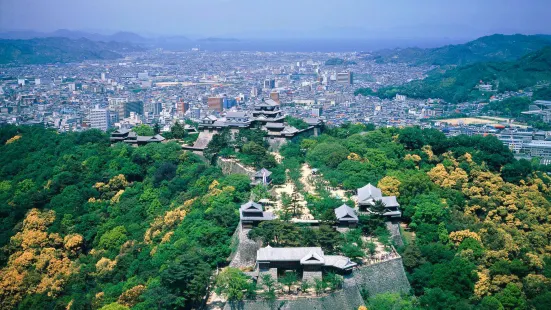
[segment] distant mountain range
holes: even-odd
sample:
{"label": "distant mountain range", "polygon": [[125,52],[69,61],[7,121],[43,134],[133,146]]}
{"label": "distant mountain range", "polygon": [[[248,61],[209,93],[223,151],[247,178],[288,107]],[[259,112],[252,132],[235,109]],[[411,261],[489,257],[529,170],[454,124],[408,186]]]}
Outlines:
{"label": "distant mountain range", "polygon": [[510,61],[518,59],[528,53],[536,51],[546,46],[551,46],[551,35],[506,35],[494,34],[496,35],[486,36],[463,44],[451,45],[447,45],[442,47],[425,49],[417,48],[409,48],[377,51],[369,57],[380,62],[398,62],[411,63],[417,65],[465,65],[478,62],[491,61]]}
{"label": "distant mountain range", "polygon": [[15,64],[35,64],[58,63],[78,62],[86,60],[98,60],[117,59],[123,57],[120,53],[125,52],[143,50],[143,48],[126,43],[116,42],[112,41],[108,42],[93,41],[85,38],[74,39],[59,37],[49,37],[47,38],[38,38],[26,40],[8,40],[0,39],[0,64],[14,63]]}
{"label": "distant mountain range", "polygon": [[[374,92],[370,89],[358,89],[355,94],[370,95],[376,95],[383,98],[390,98],[398,94],[408,95],[408,97],[425,99],[430,98],[442,98],[448,102],[455,103],[490,97],[494,92],[477,90],[477,86],[481,82],[493,85],[493,89],[498,92],[511,91],[516,91],[533,86],[540,82],[551,82],[551,46],[547,46],[523,56],[516,60],[507,62],[479,62],[467,65],[448,68],[440,68],[431,72],[427,78],[402,85],[393,87],[386,87]],[[509,52],[501,53],[498,59],[509,55],[513,57],[510,48]],[[519,54],[523,47],[516,47],[513,51]],[[486,50],[495,50],[494,46],[487,46]]]}
{"label": "distant mountain range", "polygon": [[154,48],[159,47],[169,49],[184,49],[199,46],[197,45],[209,44],[209,46],[213,44],[240,43],[240,39],[221,37],[210,37],[194,40],[184,36],[165,36],[145,37],[132,32],[119,32],[109,35],[80,31],[74,31],[65,29],[61,29],[53,32],[19,31],[12,31],[0,32],[0,39],[17,39],[26,40],[39,38],[60,37],[72,39],[79,39],[84,38],[92,41],[101,42],[116,42],[129,43],[147,48]]}
{"label": "distant mountain range", "polygon": [[235,38],[222,38],[214,37],[210,37],[208,38],[200,39],[197,41],[202,42],[240,42],[240,40]]}
{"label": "distant mountain range", "polygon": [[0,32],[0,39],[21,39],[25,40],[39,38],[56,37],[60,37],[72,39],[77,39],[84,38],[92,41],[111,42],[116,42],[131,43],[145,47],[182,48],[187,48],[195,46],[202,43],[234,43],[240,41],[234,38],[210,37],[196,40],[192,40],[184,36],[165,36],[145,37],[132,32],[117,32],[110,35],[106,35],[82,31],[74,31],[65,29],[61,29],[53,32],[19,31],[14,31]]}
{"label": "distant mountain range", "polygon": [[74,31],[65,29],[61,29],[53,32],[20,31],[0,32],[0,39],[21,39],[25,40],[30,39],[52,37],[60,37],[72,39],[76,39],[85,38],[92,41],[115,42],[138,43],[146,43],[150,40],[135,33],[129,32],[119,32],[109,35],[105,35],[80,31]]}

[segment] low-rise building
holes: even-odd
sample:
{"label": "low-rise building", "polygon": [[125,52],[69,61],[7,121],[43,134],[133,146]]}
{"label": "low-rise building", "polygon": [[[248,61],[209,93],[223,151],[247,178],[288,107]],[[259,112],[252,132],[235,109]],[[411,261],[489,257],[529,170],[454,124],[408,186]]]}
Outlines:
{"label": "low-rise building", "polygon": [[240,216],[241,224],[243,228],[251,228],[258,225],[261,222],[275,219],[272,213],[263,210],[263,206],[261,204],[253,202],[254,201],[250,201],[245,204],[241,205],[240,210]]}
{"label": "low-rise building", "polygon": [[251,185],[255,186],[256,185],[266,185],[264,186],[270,185],[272,181],[271,176],[272,172],[264,168],[262,168],[254,174],[252,179]]}
{"label": "low-rise building", "polygon": [[257,266],[260,274],[269,272],[275,269],[276,273],[280,270],[289,270],[302,271],[303,276],[303,280],[321,279],[323,271],[329,271],[341,273],[350,273],[357,264],[351,261],[348,257],[337,255],[325,255],[323,251],[320,247],[306,247],[284,248],[274,248],[269,246],[261,248],[257,251]]}
{"label": "low-rise building", "polygon": [[371,208],[375,205],[376,201],[380,201],[385,205],[385,209],[382,215],[390,219],[398,219],[401,217],[401,213],[399,204],[397,201],[395,196],[383,196],[380,189],[370,184],[358,189],[357,192],[358,208],[359,212],[372,212]]}
{"label": "low-rise building", "polygon": [[345,204],[344,204],[339,207],[335,209],[335,215],[337,219],[337,225],[340,227],[348,227],[353,228],[357,227],[358,222],[358,218],[354,209]]}
{"label": "low-rise building", "polygon": [[134,146],[138,146],[147,144],[152,143],[161,143],[165,141],[165,138],[160,135],[148,136],[139,136],[134,132],[127,129],[119,129],[111,133],[110,139],[111,143],[123,142]]}

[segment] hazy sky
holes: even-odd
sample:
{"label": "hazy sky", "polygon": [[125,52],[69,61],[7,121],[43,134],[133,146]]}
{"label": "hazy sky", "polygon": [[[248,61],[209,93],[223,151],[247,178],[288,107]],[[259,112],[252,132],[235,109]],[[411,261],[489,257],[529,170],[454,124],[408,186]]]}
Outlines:
{"label": "hazy sky", "polygon": [[384,37],[469,37],[498,32],[505,33],[551,33],[551,0],[275,0],[269,1],[247,0],[44,0],[0,0],[0,30],[27,30],[50,31],[62,28],[74,30],[88,30],[110,32],[123,30],[146,34],[201,36],[270,37],[316,36],[338,37],[344,33],[351,37],[379,38]]}

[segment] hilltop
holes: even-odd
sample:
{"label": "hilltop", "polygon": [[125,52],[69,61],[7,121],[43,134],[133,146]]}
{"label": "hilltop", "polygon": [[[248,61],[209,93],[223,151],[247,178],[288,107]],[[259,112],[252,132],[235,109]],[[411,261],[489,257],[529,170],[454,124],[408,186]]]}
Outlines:
{"label": "hilltop", "polygon": [[0,64],[12,63],[23,64],[67,63],[70,62],[78,62],[86,60],[94,60],[115,59],[124,57],[119,52],[139,50],[139,48],[129,44],[117,42],[100,42],[82,38],[74,40],[73,39],[58,37],[53,37],[49,38],[38,38],[27,40],[0,40]]}
{"label": "hilltop", "polygon": [[547,35],[523,35],[519,34],[511,35],[494,34],[494,35],[482,37],[464,44],[448,45],[441,47],[424,49],[415,47],[402,49],[384,50],[374,53],[372,58],[380,62],[397,62],[412,63],[416,65],[465,65],[480,62],[486,62],[491,61],[495,62],[516,60],[529,53],[551,45],[551,36]]}
{"label": "hilltop", "polygon": [[492,84],[496,92],[514,91],[533,86],[541,81],[551,80],[551,47],[546,47],[538,51],[530,53],[515,61],[505,62],[484,62],[451,68],[433,70],[425,80],[417,80],[400,86],[380,88],[376,94],[370,89],[358,89],[355,94],[370,95],[376,95],[382,98],[389,98],[394,96],[398,93],[414,98],[440,98],[453,103],[489,97],[493,92],[480,92],[476,87],[481,82]]}
{"label": "hilltop", "polygon": [[26,40],[31,39],[42,38],[59,37],[71,39],[79,39],[84,38],[92,41],[109,42],[113,41],[118,42],[122,42],[138,44],[147,42],[149,40],[133,32],[126,32],[122,31],[107,35],[82,31],[77,31],[65,29],[59,29],[52,32],[21,31],[12,31],[0,32],[0,39],[9,39],[13,40],[18,39]]}
{"label": "hilltop", "polygon": [[[294,273],[254,281],[255,274],[225,267],[236,246],[235,232],[240,220],[240,207],[248,201],[274,198],[264,185],[251,186],[249,175],[223,173],[219,166],[209,164],[174,141],[135,147],[122,143],[110,144],[107,134],[96,130],[62,134],[42,127],[0,127],[0,244],[0,280],[0,302],[2,309],[198,309],[212,290],[233,302],[247,301],[243,309],[270,309],[270,302],[293,295],[288,307],[310,309],[304,302],[324,308],[345,308],[345,302],[357,309],[364,302],[371,310],[383,303],[398,309],[547,309],[551,301],[549,282],[551,278],[551,180],[548,167],[516,158],[495,136],[458,136],[449,138],[437,130],[412,127],[401,129],[348,124],[341,127],[327,128],[324,134],[291,141],[280,149],[281,162],[271,162],[272,183],[276,192],[290,184],[306,202],[303,208],[296,207],[293,195],[281,195],[279,219],[262,222],[248,232],[248,237],[274,247],[319,247],[328,256],[343,255],[364,265],[353,270],[354,283],[363,284],[361,291],[348,285],[351,279],[328,272],[321,280],[299,283]],[[398,199],[404,230],[393,237],[381,214],[358,213],[357,227],[341,232],[332,227],[336,210],[344,203],[353,206],[355,192],[367,184],[374,184],[380,193]],[[263,137],[248,129],[239,133],[250,142],[241,146],[243,153],[253,151],[259,162],[273,155],[261,152]],[[318,228],[313,228],[282,220],[302,210],[321,222]],[[412,296],[396,293],[395,282],[409,289],[403,268],[411,285]],[[396,252],[402,257],[381,265],[380,261],[389,258],[378,254]],[[317,167],[316,176],[303,174],[307,167]],[[333,188],[341,191],[338,197],[333,194]]]}

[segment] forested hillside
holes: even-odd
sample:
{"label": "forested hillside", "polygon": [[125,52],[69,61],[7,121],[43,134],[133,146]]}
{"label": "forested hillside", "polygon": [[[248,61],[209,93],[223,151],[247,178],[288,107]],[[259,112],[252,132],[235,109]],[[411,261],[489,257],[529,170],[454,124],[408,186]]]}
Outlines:
{"label": "forested hillside", "polygon": [[[204,296],[214,270],[225,263],[231,251],[231,236],[238,222],[238,205],[249,198],[249,178],[242,175],[223,176],[218,168],[209,165],[191,153],[183,152],[176,143],[156,144],[135,148],[122,144],[109,146],[107,136],[99,131],[61,134],[37,127],[2,127],[0,131],[0,241],[2,248],[0,276],[0,301],[2,309],[190,309],[198,306]],[[368,183],[376,185],[387,195],[397,195],[407,229],[402,231],[405,246],[399,248],[412,288],[411,296],[363,294],[369,309],[549,309],[551,298],[551,179],[536,162],[517,161],[495,136],[461,136],[450,138],[435,130],[385,128],[376,130],[361,124],[327,129],[323,136],[299,139],[281,148],[282,162],[278,163],[264,150],[257,131],[243,132],[238,138],[258,141],[259,145],[242,144],[241,149],[260,150],[243,154],[242,159],[276,165],[271,169],[297,182],[303,162],[317,169],[329,185],[353,192]],[[352,233],[341,236],[321,228],[307,240],[286,228],[289,224],[283,221],[270,226],[282,228],[278,236],[294,236],[288,243],[309,242],[355,257],[359,243]],[[322,219],[343,202],[320,190],[317,195],[304,195],[311,213]],[[378,230],[373,233],[382,241],[386,234]],[[371,229],[369,223],[360,229]]]}
{"label": "forested hillside", "polygon": [[545,35],[523,35],[519,34],[511,35],[506,35],[496,34],[494,35],[482,37],[464,44],[451,45],[435,48],[424,49],[418,48],[409,48],[393,50],[384,50],[374,53],[373,58],[378,61],[383,62],[399,62],[412,63],[418,65],[465,65],[480,62],[513,61],[527,54],[538,50],[544,47],[551,45],[551,36]]}
{"label": "forested hillside", "polygon": [[[406,245],[399,249],[415,296],[372,297],[367,300],[369,309],[548,309],[551,302],[551,177],[539,171],[540,167],[525,160],[517,161],[496,137],[466,136],[447,138],[439,131],[415,128],[370,130],[362,125],[349,125],[329,130],[318,138],[309,138],[283,148],[282,153],[285,157],[283,164],[294,170],[298,163],[306,161],[321,172],[332,185],[354,190],[368,183],[376,184],[387,195],[396,195],[403,211],[403,221],[408,224],[409,231],[402,231]],[[338,203],[327,197],[308,203],[322,213],[324,209],[337,207]]]}
{"label": "forested hillside", "polygon": [[376,95],[382,98],[390,98],[399,93],[414,98],[440,98],[452,103],[461,102],[483,98],[489,98],[494,92],[481,92],[475,87],[481,82],[492,84],[498,92],[509,91],[516,91],[536,85],[539,81],[551,81],[551,47],[547,47],[536,52],[528,54],[517,61],[509,62],[485,62],[448,69],[441,69],[433,71],[424,80],[417,80],[400,86],[380,88],[375,94],[371,89],[359,89],[354,93],[364,95]]}
{"label": "forested hillside", "polygon": [[239,220],[238,204],[248,198],[249,180],[246,176],[223,176],[219,169],[209,166],[193,154],[182,152],[178,143],[154,144],[136,148],[121,144],[109,147],[107,135],[96,130],[61,134],[37,127],[2,127],[0,131],[0,243],[3,251],[0,260],[0,309],[96,309],[118,302],[108,308],[160,309],[181,308],[187,309],[197,306],[204,296],[212,271],[229,256],[231,236]]}
{"label": "forested hillside", "polygon": [[41,38],[26,40],[0,40],[0,64],[14,63],[17,64],[36,64],[57,63],[80,62],[86,60],[116,59],[124,57],[119,52],[140,50],[142,49],[125,43],[111,42],[106,43],[93,41],[83,38],[75,40],[58,37]]}

